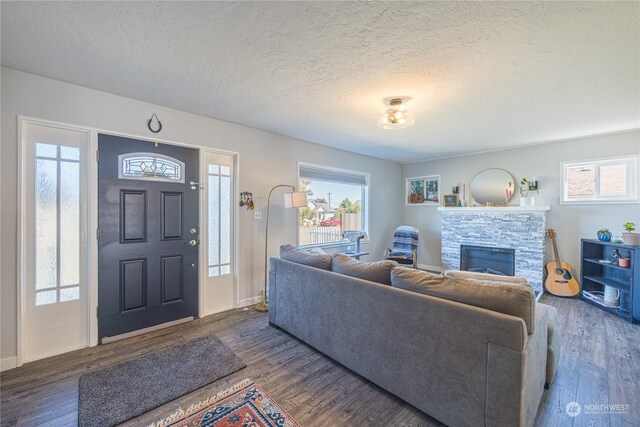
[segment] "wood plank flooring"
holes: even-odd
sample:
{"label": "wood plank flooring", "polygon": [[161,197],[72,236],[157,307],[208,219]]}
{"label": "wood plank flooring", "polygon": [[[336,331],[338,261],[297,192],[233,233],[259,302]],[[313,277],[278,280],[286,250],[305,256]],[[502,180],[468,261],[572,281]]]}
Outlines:
{"label": "wood plank flooring", "polygon": [[[213,333],[233,349],[248,365],[245,369],[162,406],[124,424],[128,426],[144,426],[171,413],[179,407],[186,407],[246,378],[250,378],[258,384],[304,426],[437,426],[439,422],[388,393],[287,334],[268,326],[266,314],[234,310],[145,335],[106,345],[81,350],[27,364],[22,367],[2,373],[0,377],[1,406],[0,413],[1,426],[77,426],[78,377],[85,372],[116,363],[176,343]],[[563,351],[556,380],[545,393],[536,418],[536,426],[640,426],[640,325],[632,325],[578,300],[558,298],[544,295],[543,302],[556,306],[559,312],[559,334],[562,340]],[[565,413],[566,404],[572,401],[595,405],[618,404],[629,405],[629,410],[621,414],[612,414],[602,410],[588,415],[584,411],[574,419]]]}

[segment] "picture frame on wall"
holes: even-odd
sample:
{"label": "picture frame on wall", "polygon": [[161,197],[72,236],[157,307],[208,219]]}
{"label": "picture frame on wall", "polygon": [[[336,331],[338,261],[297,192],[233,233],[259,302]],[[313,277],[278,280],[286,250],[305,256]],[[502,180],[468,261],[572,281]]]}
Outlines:
{"label": "picture frame on wall", "polygon": [[440,206],[441,200],[440,175],[429,175],[431,176],[412,177],[406,179],[405,192],[405,206]]}
{"label": "picture frame on wall", "polygon": [[452,194],[450,195],[444,195],[443,198],[443,206],[448,207],[458,207],[459,205],[459,195],[457,194]]}

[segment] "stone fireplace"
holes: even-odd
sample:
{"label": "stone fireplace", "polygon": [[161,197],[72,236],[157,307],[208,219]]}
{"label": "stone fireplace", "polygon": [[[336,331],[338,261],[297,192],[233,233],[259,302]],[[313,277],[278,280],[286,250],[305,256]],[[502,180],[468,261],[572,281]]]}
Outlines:
{"label": "stone fireplace", "polygon": [[[442,215],[442,269],[447,270],[467,270],[472,271],[495,270],[505,275],[512,275],[526,278],[537,293],[542,290],[546,233],[546,213],[549,209],[548,205],[539,207],[500,207],[438,208]],[[508,267],[512,261],[513,273]]]}

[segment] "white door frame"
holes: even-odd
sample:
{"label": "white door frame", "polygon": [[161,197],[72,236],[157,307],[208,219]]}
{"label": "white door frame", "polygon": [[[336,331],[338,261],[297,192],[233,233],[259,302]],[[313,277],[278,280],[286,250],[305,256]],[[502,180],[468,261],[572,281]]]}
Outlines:
{"label": "white door frame", "polygon": [[[98,145],[98,134],[106,134],[198,149],[199,150],[200,182],[205,183],[204,152],[207,151],[234,156],[235,160],[234,185],[232,203],[234,207],[234,225],[233,229],[234,249],[234,303],[237,307],[239,294],[238,283],[238,219],[239,214],[238,203],[240,167],[240,154],[236,152],[146,136],[107,130],[18,115],[17,120],[18,156],[18,198],[17,281],[17,366],[21,366],[25,361],[26,341],[26,283],[25,222],[24,217],[26,196],[25,192],[26,184],[24,174],[27,159],[24,126],[28,124],[47,126],[79,131],[89,132],[89,145],[87,149],[87,180],[88,190],[87,205],[88,265],[87,302],[87,346],[92,347],[98,344],[97,308],[98,282],[98,243],[95,237],[98,226],[98,199],[97,195],[98,177],[97,151]],[[205,251],[199,250],[200,270],[198,279],[199,317],[204,315],[202,297],[205,283],[203,279],[206,268],[201,267],[206,264]],[[206,192],[201,184],[199,203],[200,240],[208,235],[207,224],[203,209],[206,202]]]}

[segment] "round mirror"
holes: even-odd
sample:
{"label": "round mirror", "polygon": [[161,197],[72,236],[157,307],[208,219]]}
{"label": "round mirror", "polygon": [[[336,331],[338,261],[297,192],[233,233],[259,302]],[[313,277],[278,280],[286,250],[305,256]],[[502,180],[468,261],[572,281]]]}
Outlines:
{"label": "round mirror", "polygon": [[505,170],[495,168],[485,170],[477,174],[470,183],[470,194],[477,203],[481,205],[501,205],[507,203],[511,198],[515,191],[515,181],[511,174]]}

